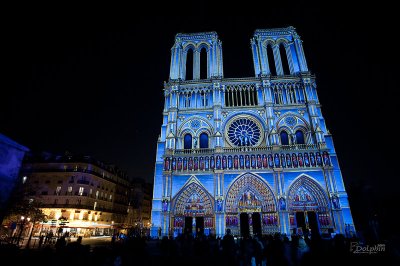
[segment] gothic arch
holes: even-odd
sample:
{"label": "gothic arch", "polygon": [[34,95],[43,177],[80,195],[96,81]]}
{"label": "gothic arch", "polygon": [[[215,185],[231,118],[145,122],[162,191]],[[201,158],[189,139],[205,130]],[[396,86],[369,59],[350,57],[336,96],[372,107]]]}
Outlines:
{"label": "gothic arch", "polygon": [[188,50],[190,49],[194,50],[192,51],[194,52],[196,48],[196,46],[193,42],[189,42],[183,45],[183,51],[186,56]]}
{"label": "gothic arch", "polygon": [[276,40],[275,43],[276,45],[280,45],[282,43],[286,49],[287,45],[288,46],[289,41],[287,39],[283,38],[280,38]]}
{"label": "gothic arch", "polygon": [[269,45],[272,47],[276,44],[275,40],[267,38],[267,39],[264,40],[262,45],[264,49],[267,49],[268,44]]}
{"label": "gothic arch", "polygon": [[[191,116],[183,121],[181,125],[179,126],[178,131],[178,136],[181,137],[182,137],[184,133],[188,131],[193,132],[193,136],[197,135],[197,133],[200,134],[199,132],[202,131],[206,130],[210,137],[213,133],[214,132],[213,127],[206,119],[200,116],[194,115],[196,116]],[[200,121],[200,125],[196,130],[191,127],[191,122],[196,119]],[[206,126],[201,125],[202,123],[208,125]]]}
{"label": "gothic arch", "polygon": [[184,130],[180,131],[179,137],[184,137],[187,133],[188,135],[188,133],[192,135],[192,137],[196,135],[194,131],[193,130],[189,128],[185,128]]}
{"label": "gothic arch", "polygon": [[320,184],[313,178],[307,175],[303,174],[298,177],[292,181],[287,192],[288,210],[293,212],[294,211],[300,211],[311,210],[321,212],[327,212],[329,208],[329,202],[327,198],[327,194]]}
{"label": "gothic arch", "polygon": [[212,216],[214,212],[214,205],[212,197],[208,191],[204,187],[195,176],[192,176],[174,197],[172,200],[173,212],[175,216]]}
{"label": "gothic arch", "polygon": [[[182,60],[183,65],[183,69],[184,75],[183,75],[185,80],[193,80],[194,76],[192,75],[194,74],[193,71],[195,59],[195,45],[191,44],[193,43],[188,43],[188,44],[184,46],[183,55],[183,62]],[[189,50],[192,50],[192,62],[188,62],[188,54]],[[189,68],[193,74],[192,73],[189,79],[188,78],[188,74],[190,71],[188,72],[188,63],[192,65],[191,68]]]}
{"label": "gothic arch", "polygon": [[210,48],[210,44],[204,41],[202,41],[197,44],[197,48],[200,53],[201,49],[205,48],[208,56]]}
{"label": "gothic arch", "polygon": [[211,144],[210,143],[210,134],[208,130],[204,129],[200,129],[198,132],[198,137],[197,135],[199,142],[199,148],[203,148],[201,147],[202,141],[202,134],[205,134],[207,139],[207,144],[205,148],[210,148]]}
{"label": "gothic arch", "polygon": [[304,144],[308,143],[309,138],[308,135],[309,135],[308,132],[307,128],[306,128],[302,125],[297,125],[297,126],[293,128],[293,133],[295,136],[296,140],[296,144],[299,144],[297,138],[297,131],[301,131],[303,135]]}
{"label": "gothic arch", "polygon": [[[244,208],[249,209],[253,208],[259,212],[276,212],[276,201],[273,192],[268,183],[264,181],[261,177],[250,173],[246,173],[239,176],[234,180],[233,180],[226,193],[225,206],[226,213],[236,213],[241,212]],[[251,200],[248,205],[244,204],[245,205],[241,204],[243,195],[251,195]]]}
{"label": "gothic arch", "polygon": [[[309,125],[307,121],[304,118],[297,114],[293,112],[287,112],[277,119],[276,126],[276,127],[278,131],[281,130],[279,129],[284,127],[290,129],[290,133],[294,133],[299,127],[301,127],[305,130],[305,134],[309,129]],[[285,119],[290,116],[295,117],[296,119],[296,123],[293,125],[287,125]]]}

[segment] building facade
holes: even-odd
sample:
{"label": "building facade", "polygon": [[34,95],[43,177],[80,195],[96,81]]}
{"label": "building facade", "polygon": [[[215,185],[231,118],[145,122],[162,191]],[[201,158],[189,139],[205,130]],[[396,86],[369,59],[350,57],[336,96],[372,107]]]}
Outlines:
{"label": "building facade", "polygon": [[22,168],[21,173],[25,180],[25,186],[29,197],[41,203],[41,208],[48,220],[35,227],[33,235],[41,233],[45,234],[51,231],[55,236],[61,227],[63,233],[67,232],[71,235],[87,237],[99,235],[111,235],[117,232],[124,232],[134,225],[129,222],[135,220],[130,216],[134,215],[130,202],[131,196],[131,184],[126,174],[114,166],[96,160],[88,156],[74,156],[68,153],[61,155],[44,154],[27,157]]}
{"label": "building facade", "polygon": [[228,228],[235,235],[245,235],[282,233],[289,235],[296,233],[347,233],[355,231],[349,204],[332,138],[325,123],[317,93],[315,76],[309,71],[299,35],[294,27],[256,30],[250,42],[252,51],[255,73],[254,77],[240,78],[224,78],[223,69],[222,44],[215,32],[177,34],[172,49],[169,81],[164,84],[165,103],[161,131],[157,145],[152,210],[152,237],[158,237],[166,235],[175,236],[183,233],[224,235]]}

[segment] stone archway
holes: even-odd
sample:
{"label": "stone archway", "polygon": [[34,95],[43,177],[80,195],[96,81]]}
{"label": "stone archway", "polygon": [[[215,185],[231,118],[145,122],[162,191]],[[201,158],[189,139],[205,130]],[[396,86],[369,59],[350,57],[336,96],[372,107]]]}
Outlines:
{"label": "stone archway", "polygon": [[183,187],[172,200],[173,209],[172,210],[173,217],[172,222],[172,227],[175,234],[185,233],[193,233],[193,229],[197,233],[203,233],[208,234],[214,232],[214,203],[210,194],[193,178],[188,184]]}
{"label": "stone archway", "polygon": [[291,230],[295,229],[297,233],[301,233],[313,231],[321,233],[326,232],[332,227],[332,221],[329,212],[330,209],[327,195],[323,188],[313,179],[305,175],[302,175],[295,180],[290,186],[287,194],[289,217]]}
{"label": "stone archway", "polygon": [[252,219],[255,217],[260,220],[261,228],[262,233],[265,234],[279,232],[279,224],[275,197],[269,185],[260,177],[250,173],[246,173],[235,179],[228,189],[225,202],[226,222],[226,227],[230,229],[235,235],[243,234],[240,230],[243,226],[243,215],[240,214],[246,213],[249,214],[249,219],[247,220],[250,226],[250,234],[252,234],[252,227],[253,223]]}

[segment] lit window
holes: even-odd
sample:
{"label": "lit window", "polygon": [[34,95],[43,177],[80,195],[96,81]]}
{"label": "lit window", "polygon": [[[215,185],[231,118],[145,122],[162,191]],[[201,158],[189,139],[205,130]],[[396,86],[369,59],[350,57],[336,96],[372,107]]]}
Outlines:
{"label": "lit window", "polygon": [[94,210],[96,210],[97,204],[97,202],[94,202]]}
{"label": "lit window", "polygon": [[110,194],[109,197],[110,200],[112,200],[112,194]]}
{"label": "lit window", "polygon": [[184,137],[184,149],[192,149],[192,138],[191,134],[186,134]]}
{"label": "lit window", "polygon": [[92,189],[90,189],[89,194],[92,195]]}
{"label": "lit window", "polygon": [[56,189],[56,195],[59,195],[61,190],[61,186],[58,186]]}
{"label": "lit window", "polygon": [[23,185],[26,181],[27,179],[27,176],[23,176],[22,181]]}
{"label": "lit window", "polygon": [[70,193],[72,192],[72,186],[69,186],[67,191]]}
{"label": "lit window", "polygon": [[288,135],[286,131],[282,131],[280,134],[281,141],[281,145],[289,145],[289,140]]}
{"label": "lit window", "polygon": [[299,144],[305,144],[304,134],[303,133],[301,130],[297,130],[295,134],[296,136],[296,143]]}
{"label": "lit window", "polygon": [[81,197],[84,191],[84,187],[80,187],[79,190],[79,194]]}
{"label": "lit window", "polygon": [[96,191],[96,199],[98,199],[99,193],[99,191]]}

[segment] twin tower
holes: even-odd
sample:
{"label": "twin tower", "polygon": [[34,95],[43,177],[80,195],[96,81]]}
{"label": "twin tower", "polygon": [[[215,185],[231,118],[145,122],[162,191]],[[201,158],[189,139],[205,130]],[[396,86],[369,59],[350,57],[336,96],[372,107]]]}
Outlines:
{"label": "twin tower", "polygon": [[[172,49],[170,72],[170,80],[183,80],[194,79],[192,80],[206,79],[223,78],[223,68],[222,45],[216,32],[209,32],[205,33],[185,34],[176,34],[175,43]],[[301,41],[294,28],[290,28],[266,30],[256,30],[251,41],[251,46],[256,77],[267,75],[279,76],[286,75],[293,75],[302,72],[308,72],[307,64],[305,59]],[[202,59],[206,59],[206,76],[200,77],[200,55],[203,53]],[[193,60],[188,60],[188,56],[193,56]],[[189,74],[188,68],[194,72]]]}
{"label": "twin tower", "polygon": [[293,27],[256,30],[250,43],[252,51],[255,73],[254,77],[224,78],[223,67],[222,44],[215,32],[187,34],[177,34],[172,49],[169,81],[164,84],[165,101],[161,131],[157,144],[152,211],[151,237],[174,236],[182,234],[223,236],[228,228],[236,236],[261,235],[279,233],[288,235],[297,234],[324,234],[337,233],[352,235],[355,231],[349,204],[332,138],[325,124],[317,94],[315,78],[309,71],[300,38]]}

